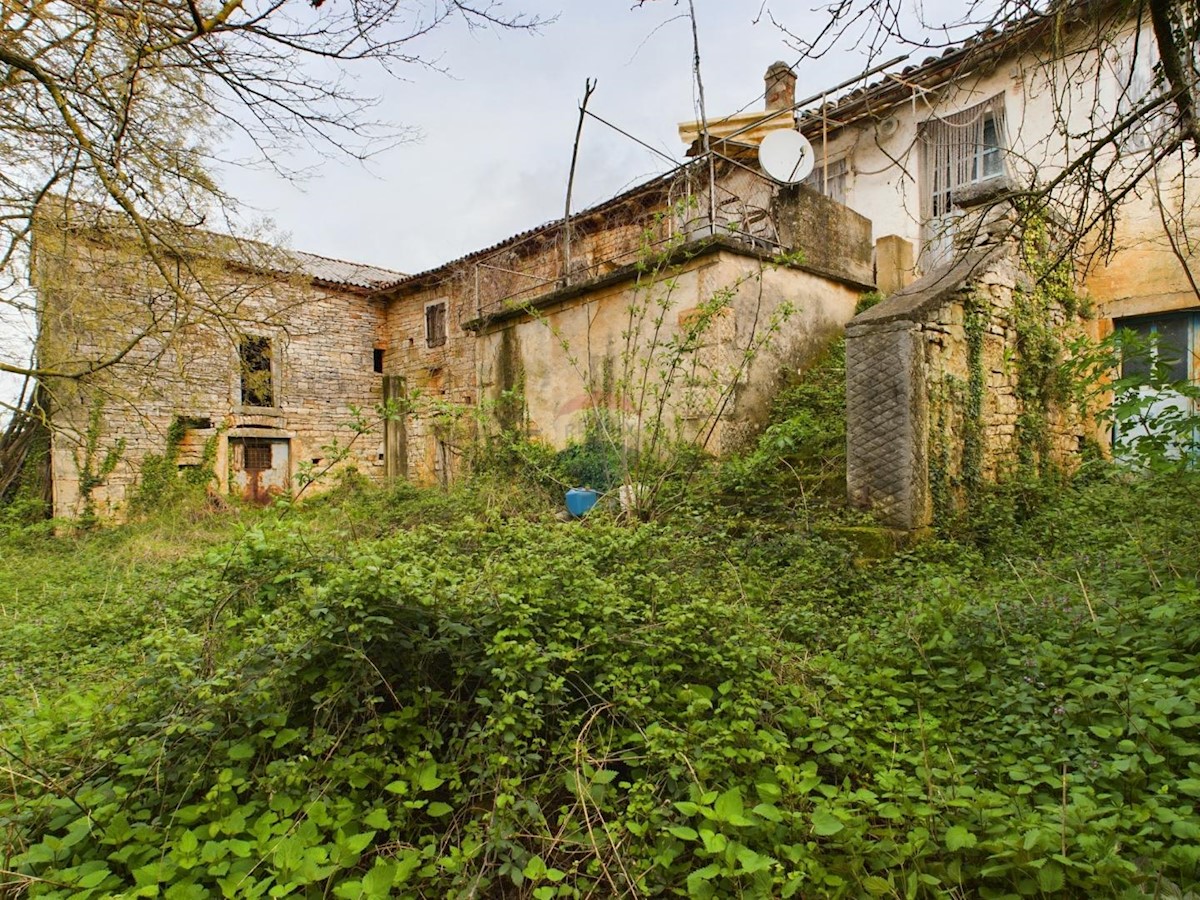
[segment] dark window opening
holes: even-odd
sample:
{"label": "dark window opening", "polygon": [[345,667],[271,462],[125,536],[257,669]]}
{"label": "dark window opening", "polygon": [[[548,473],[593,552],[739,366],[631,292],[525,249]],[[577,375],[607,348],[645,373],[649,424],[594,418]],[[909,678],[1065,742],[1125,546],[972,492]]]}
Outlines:
{"label": "dark window opening", "polygon": [[179,416],[178,420],[181,427],[186,430],[201,430],[210,429],[213,427],[211,418],[207,417],[187,416]]}
{"label": "dark window opening", "polygon": [[270,441],[249,440],[244,442],[244,468],[248,471],[265,471],[272,468],[272,445]]}
{"label": "dark window opening", "polygon": [[1118,320],[1117,327],[1130,332],[1136,336],[1122,355],[1122,377],[1136,376],[1152,384],[1168,384],[1189,380],[1190,316],[1177,314],[1136,320]]}
{"label": "dark window opening", "polygon": [[447,340],[447,327],[446,318],[447,306],[445,302],[428,305],[425,310],[426,343],[429,348],[443,346]]}
{"label": "dark window opening", "polygon": [[384,349],[376,348],[373,352],[373,371],[378,374],[382,374],[384,371]]}
{"label": "dark window opening", "polygon": [[242,403],[247,406],[258,407],[274,407],[274,399],[272,377],[272,346],[269,338],[252,336],[243,338],[239,346],[241,373]]}

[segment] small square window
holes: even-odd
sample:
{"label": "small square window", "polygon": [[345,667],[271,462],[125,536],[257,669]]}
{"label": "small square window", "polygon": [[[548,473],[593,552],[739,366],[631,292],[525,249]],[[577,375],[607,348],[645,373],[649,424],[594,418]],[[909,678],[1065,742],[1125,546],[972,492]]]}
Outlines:
{"label": "small square window", "polygon": [[447,305],[445,301],[431,303],[425,307],[426,346],[431,348],[442,346],[447,342]]}
{"label": "small square window", "polygon": [[246,440],[244,444],[244,469],[248,471],[265,471],[272,469],[272,447],[269,441]]}

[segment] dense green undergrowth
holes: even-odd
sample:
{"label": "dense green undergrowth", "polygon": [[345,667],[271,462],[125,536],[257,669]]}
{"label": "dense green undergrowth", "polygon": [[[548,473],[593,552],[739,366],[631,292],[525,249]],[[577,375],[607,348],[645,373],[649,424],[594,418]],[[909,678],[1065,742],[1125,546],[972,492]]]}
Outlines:
{"label": "dense green undergrowth", "polygon": [[0,896],[329,897],[852,897],[1187,896],[1200,879],[1199,538],[1192,524],[1200,480],[1179,471],[1135,482],[1103,469],[1073,483],[997,493],[970,524],[885,561],[866,563],[827,526],[841,515],[828,501],[840,438],[801,386],[783,399],[777,422],[747,456],[676,491],[669,512],[647,523],[618,522],[606,509],[582,522],[557,522],[554,497],[527,478],[481,476],[448,492],[356,486],[292,509],[179,513],[105,531],[58,536],[12,527],[0,537],[0,738],[2,760]]}

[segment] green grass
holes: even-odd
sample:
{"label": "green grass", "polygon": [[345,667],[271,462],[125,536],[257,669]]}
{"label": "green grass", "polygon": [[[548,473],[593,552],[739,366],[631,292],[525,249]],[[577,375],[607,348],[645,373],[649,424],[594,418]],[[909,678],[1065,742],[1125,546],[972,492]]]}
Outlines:
{"label": "green grass", "polygon": [[185,504],[110,530],[54,534],[45,526],[0,529],[0,830],[4,835],[0,896],[331,897],[859,897],[1188,896],[1200,879],[1200,537],[1193,525],[1200,479],[1183,471],[1135,481],[1099,464],[1071,483],[1008,484],[930,541],[872,563],[851,540],[863,519],[839,507],[838,348],[822,368],[781,397],[773,424],[743,457],[670,486],[652,522],[624,523],[603,507],[581,522],[560,522],[545,448],[514,446],[453,490],[375,489],[357,480],[303,505],[217,512]]}

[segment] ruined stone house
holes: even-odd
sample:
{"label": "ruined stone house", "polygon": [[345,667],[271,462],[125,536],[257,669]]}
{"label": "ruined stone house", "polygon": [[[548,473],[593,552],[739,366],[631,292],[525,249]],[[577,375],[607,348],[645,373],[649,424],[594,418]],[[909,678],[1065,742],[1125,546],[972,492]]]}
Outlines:
{"label": "ruined stone house", "polygon": [[[861,295],[872,288],[870,224],[864,217],[812,190],[773,184],[743,152],[730,148],[712,167],[691,162],[562,221],[551,222],[426,272],[409,276],[207,235],[191,235],[163,256],[175,268],[179,286],[168,289],[152,261],[103,229],[43,218],[37,242],[37,275],[41,306],[40,363],[49,371],[71,371],[130,349],[115,365],[85,379],[49,378],[56,515],[117,514],[136,496],[147,459],[167,457],[180,468],[212,464],[221,490],[261,502],[290,488],[299,474],[318,477],[316,491],[347,464],[372,477],[446,483],[461,468],[464,445],[488,428],[513,428],[561,449],[601,419],[619,442],[643,440],[651,415],[661,428],[652,441],[693,441],[716,453],[738,444],[761,421],[776,385],[819,352],[850,318]],[[371,411],[387,400],[398,414],[357,439],[338,466],[327,467],[357,410]],[[772,103],[787,114],[770,127],[792,127],[793,77],[774,72]]]}
{"label": "ruined stone house", "polygon": [[[138,492],[148,459],[164,459],[179,470],[212,469],[219,490],[261,503],[292,489],[299,471],[325,469],[331,446],[348,444],[354,434],[347,428],[356,408],[369,410],[381,401],[380,375],[387,311],[373,291],[401,273],[192,232],[152,258],[122,230],[107,227],[106,218],[95,209],[76,207],[42,212],[35,240],[34,270],[39,296],[38,365],[48,374],[41,382],[52,423],[51,463],[55,515],[71,517],[90,512],[102,517],[119,516]],[[371,477],[383,477],[382,440],[374,434],[353,441],[346,461]]]}
{"label": "ruined stone house", "polygon": [[[67,423],[55,445],[56,513],[78,513],[83,482],[102,506],[116,510],[133,494],[146,453],[162,453],[166,435],[182,433],[177,463],[193,466],[208,445],[222,489],[252,494],[251,484],[282,490],[302,464],[317,465],[354,407],[369,409],[389,398],[404,413],[356,443],[348,460],[372,477],[446,483],[463,466],[463,448],[484,429],[513,428],[558,448],[582,438],[600,419],[636,436],[644,420],[646,388],[633,397],[630,372],[656,352],[690,343],[689,371],[672,381],[656,409],[677,438],[697,440],[716,453],[739,445],[761,420],[774,387],[847,326],[850,498],[898,528],[921,528],[980,484],[1024,467],[1065,466],[1094,430],[1053,386],[1065,335],[1103,332],[1115,323],[1183,335],[1191,352],[1197,301],[1176,246],[1162,241],[1164,220],[1190,221],[1182,170],[1160,160],[1155,177],[1125,199],[1111,237],[1114,252],[1070,260],[1067,272],[1042,268],[1066,222],[1053,208],[1033,233],[1018,203],[1023,190],[1064,171],[1063,129],[1084,140],[1154,89],[1148,27],[1126,19],[1119,4],[1073,3],[1067,18],[1035,15],[809,109],[796,107],[794,74],[778,63],[766,72],[767,108],[709,120],[707,157],[699,123],[680,125],[696,159],[610,200],[410,277],[296,254],[291,264],[213,258],[211,283],[237,301],[239,328],[192,324],[197,340],[148,341],[137,353],[144,387],[124,398],[120,379],[87,389],[56,384],[56,419]],[[65,341],[83,359],[97,331],[77,302],[96,295],[95,261],[64,295],[61,278],[42,279],[43,360]],[[764,176],[755,158],[759,141],[776,129],[800,129],[814,146],[817,167],[802,185],[781,185]],[[1142,159],[1154,141],[1153,120],[1112,142],[1117,171]],[[106,255],[112,248],[75,234],[59,240],[60,257]],[[861,293],[876,287],[889,299],[851,320]],[[146,288],[113,283],[114,292],[152,311]],[[97,461],[119,445],[114,471],[98,479]],[[44,272],[65,265],[39,241]],[[1063,209],[1094,201],[1067,195]]]}

